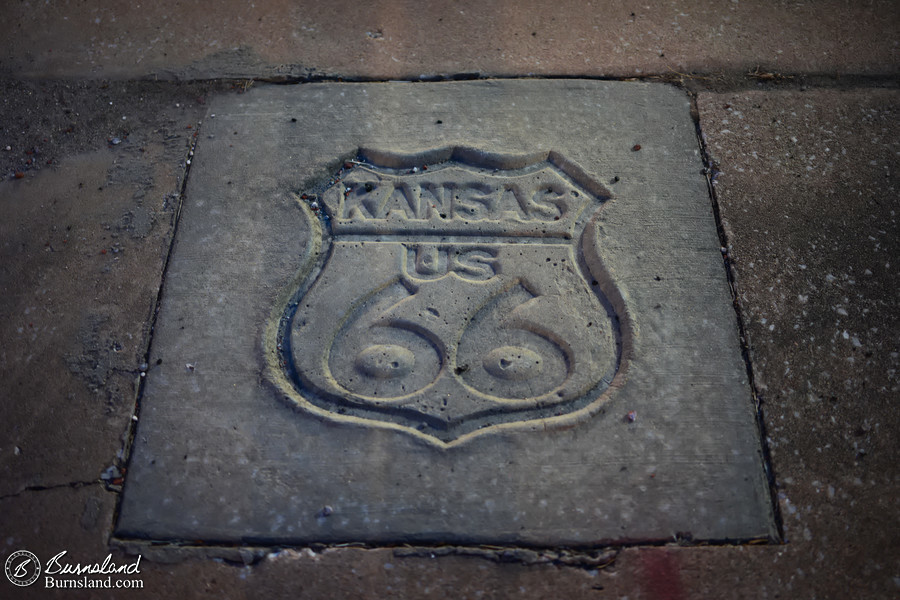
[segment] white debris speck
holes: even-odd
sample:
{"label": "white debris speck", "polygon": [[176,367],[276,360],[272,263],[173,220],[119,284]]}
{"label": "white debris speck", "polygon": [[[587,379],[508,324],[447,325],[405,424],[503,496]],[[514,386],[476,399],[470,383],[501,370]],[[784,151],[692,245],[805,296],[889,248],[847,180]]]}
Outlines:
{"label": "white debris speck", "polygon": [[809,298],[809,296],[808,295],[798,294],[798,299],[800,303],[807,303]]}
{"label": "white debris speck", "polygon": [[14,448],[14,455],[18,456],[21,454],[21,450],[20,447],[16,446]]}
{"label": "white debris speck", "polygon": [[825,278],[827,282],[831,283],[831,282],[835,281],[836,277],[831,274],[827,274]]}
{"label": "white debris speck", "polygon": [[842,333],[842,337],[846,340],[850,338],[850,337],[847,331],[845,329]]}
{"label": "white debris speck", "polygon": [[848,312],[843,308],[842,307],[838,307],[835,309],[838,314],[844,316],[848,316]]}

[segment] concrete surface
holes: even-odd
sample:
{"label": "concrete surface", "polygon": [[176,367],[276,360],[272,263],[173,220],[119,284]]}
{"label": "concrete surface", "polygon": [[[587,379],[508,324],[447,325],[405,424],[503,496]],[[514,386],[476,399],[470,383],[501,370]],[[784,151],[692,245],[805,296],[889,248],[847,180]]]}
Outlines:
{"label": "concrete surface", "polygon": [[727,75],[753,70],[851,75],[898,74],[900,6],[892,0],[860,2],[772,3],[764,0],[667,2],[663,5],[570,0],[555,3],[471,0],[424,5],[413,0],[383,2],[317,1],[220,2],[214,9],[186,2],[143,2],[139,5],[115,6],[96,0],[60,3],[18,2],[5,8],[8,34],[0,47],[0,72],[36,77],[205,79],[227,77],[303,78],[321,76],[409,79],[473,72],[487,76],[558,75],[627,77],[678,72]]}
{"label": "concrete surface", "polygon": [[[21,547],[46,558],[64,549],[80,562],[101,562],[108,552],[137,386],[151,335],[153,308],[174,226],[191,139],[211,98],[241,93],[253,82],[217,81],[183,84],[125,80],[134,77],[309,77],[312,70],[348,79],[471,73],[502,76],[600,74],[673,81],[698,94],[694,115],[715,164],[708,164],[737,291],[736,305],[748,347],[784,523],[783,544],[697,546],[684,539],[665,545],[572,551],[554,548],[531,554],[520,548],[301,548],[272,553],[272,549],[232,548],[228,562],[205,557],[201,547],[176,564],[146,547],[141,569],[144,591],[127,591],[128,597],[225,596],[488,598],[895,598],[900,590],[897,455],[897,274],[890,256],[897,254],[897,4],[889,3],[758,4],[742,2],[723,7],[696,1],[647,8],[555,5],[504,11],[501,19],[484,16],[498,5],[456,7],[453,20],[436,8],[395,4],[310,7],[306,15],[331,13],[331,29],[303,30],[317,24],[279,18],[280,4],[256,2],[260,15],[227,10],[234,27],[175,3],[161,17],[152,6],[107,19],[99,36],[79,21],[102,18],[90,5],[18,3],[5,6],[8,35],[4,38],[0,133],[2,238],[0,387],[2,479],[0,534],[4,558]],[[279,22],[303,35],[317,35],[275,59],[259,49],[277,43]],[[2,582],[4,597],[53,597],[52,592]],[[126,593],[61,589],[58,597],[124,597]],[[223,34],[222,54],[202,49],[211,27]],[[628,22],[633,11],[639,25],[679,23],[642,30]],[[84,245],[77,253],[56,251],[74,240]],[[568,36],[596,25],[603,35]],[[81,237],[58,239],[69,224]],[[78,183],[105,188],[90,195]],[[490,52],[485,40],[505,42]],[[133,559],[112,548],[116,561]]]}
{"label": "concrete surface", "polygon": [[[776,538],[751,395],[687,94],[664,83],[568,81],[324,84],[272,87],[212,101],[195,152],[175,244],[168,265],[117,534],[125,539],[349,543],[521,544],[546,548],[674,539],[737,540]],[[474,251],[486,261],[429,279],[427,265],[407,264],[408,248],[453,244],[461,262]],[[512,348],[541,362],[544,372],[510,381],[483,361]],[[340,179],[318,195],[327,223],[300,203],[362,147],[375,157],[341,168]],[[357,362],[373,349],[402,365],[404,351],[413,364],[398,378]],[[518,205],[512,185],[541,219],[506,210]],[[446,186],[453,188],[452,203],[420,190]],[[281,364],[290,361],[298,380],[290,381]],[[286,333],[272,335],[284,313]],[[276,350],[290,335],[290,352]]]}
{"label": "concrete surface", "polygon": [[[183,169],[181,162],[192,137],[185,116],[151,115],[157,130],[144,129],[125,143],[108,147],[105,138],[89,152],[80,153],[56,168],[45,164],[37,180],[35,169],[22,181],[13,179],[3,194],[4,217],[0,223],[2,285],[4,300],[2,330],[3,348],[0,358],[6,398],[18,398],[0,405],[3,442],[1,494],[14,494],[33,486],[49,487],[75,481],[90,482],[120,452],[134,406],[137,369],[146,350],[148,327],[171,235]],[[47,153],[30,154],[42,163]],[[18,145],[16,154],[28,157]]]}

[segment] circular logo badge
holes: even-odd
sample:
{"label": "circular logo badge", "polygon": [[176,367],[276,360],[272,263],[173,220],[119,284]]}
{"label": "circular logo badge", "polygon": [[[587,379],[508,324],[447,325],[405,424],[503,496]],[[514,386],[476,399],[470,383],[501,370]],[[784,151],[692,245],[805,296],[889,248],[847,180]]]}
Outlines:
{"label": "circular logo badge", "polygon": [[5,573],[10,582],[18,586],[28,586],[34,583],[38,578],[41,572],[41,565],[36,555],[26,550],[20,550],[11,554],[6,561],[5,566]]}

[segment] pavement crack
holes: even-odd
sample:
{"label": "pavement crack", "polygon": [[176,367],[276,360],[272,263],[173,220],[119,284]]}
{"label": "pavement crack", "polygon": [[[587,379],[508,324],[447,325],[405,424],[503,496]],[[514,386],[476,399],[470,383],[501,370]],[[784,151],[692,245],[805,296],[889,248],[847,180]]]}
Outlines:
{"label": "pavement crack", "polygon": [[589,551],[580,551],[564,549],[552,550],[535,550],[521,547],[469,546],[450,546],[428,547],[405,546],[393,549],[394,556],[401,558],[409,557],[428,558],[451,555],[476,557],[500,563],[517,563],[525,565],[556,565],[595,570],[604,568],[613,564],[619,555],[620,549],[612,548]]}
{"label": "pavement crack", "polygon": [[47,485],[39,485],[27,486],[17,492],[0,496],[0,501],[15,498],[33,492],[37,492],[62,489],[69,488],[74,489],[78,489],[89,486],[98,486],[102,484],[98,481],[76,481],[59,484]]}

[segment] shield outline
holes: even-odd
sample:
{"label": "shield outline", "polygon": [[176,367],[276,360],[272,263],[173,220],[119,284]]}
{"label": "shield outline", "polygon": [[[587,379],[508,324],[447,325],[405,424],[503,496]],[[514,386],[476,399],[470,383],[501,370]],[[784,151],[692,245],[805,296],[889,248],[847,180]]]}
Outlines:
{"label": "shield outline", "polygon": [[[360,147],[352,158],[341,160],[336,176],[324,177],[317,188],[319,194],[291,194],[309,225],[310,235],[300,266],[291,282],[277,299],[263,339],[266,367],[266,379],[292,408],[301,409],[322,419],[348,425],[380,428],[402,432],[430,446],[448,450],[482,435],[517,430],[540,430],[570,428],[595,415],[626,382],[628,369],[634,352],[635,323],[623,297],[600,257],[598,218],[605,203],[613,199],[612,193],[578,165],[553,150],[528,154],[498,154],[466,146],[447,146],[415,153],[395,153]],[[331,251],[322,251],[325,242],[330,247],[336,236],[329,223],[332,217],[323,206],[314,204],[324,190],[339,184],[348,164],[396,170],[450,162],[458,163],[465,167],[498,171],[524,169],[543,163],[550,165],[599,202],[595,208],[584,208],[577,240],[569,239],[583,275],[590,275],[600,292],[601,303],[611,309],[616,322],[617,364],[614,376],[600,392],[593,390],[584,395],[597,395],[580,408],[556,415],[484,425],[445,441],[411,426],[396,422],[339,413],[320,406],[306,396],[292,370],[290,348],[284,341],[290,338],[290,326],[300,300],[312,289],[331,257]]]}

